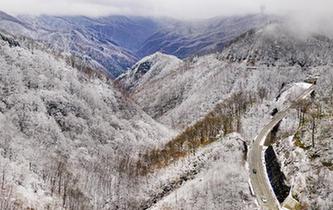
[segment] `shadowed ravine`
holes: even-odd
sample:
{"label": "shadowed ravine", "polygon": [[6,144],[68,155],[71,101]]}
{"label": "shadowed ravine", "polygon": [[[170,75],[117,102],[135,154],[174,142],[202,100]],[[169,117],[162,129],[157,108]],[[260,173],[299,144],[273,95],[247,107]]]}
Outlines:
{"label": "shadowed ravine", "polygon": [[265,153],[265,155],[266,167],[269,178],[275,194],[279,202],[281,203],[287,198],[289,194],[290,188],[291,187],[286,184],[286,178],[282,171],[276,155],[274,150],[272,146],[269,146]]}

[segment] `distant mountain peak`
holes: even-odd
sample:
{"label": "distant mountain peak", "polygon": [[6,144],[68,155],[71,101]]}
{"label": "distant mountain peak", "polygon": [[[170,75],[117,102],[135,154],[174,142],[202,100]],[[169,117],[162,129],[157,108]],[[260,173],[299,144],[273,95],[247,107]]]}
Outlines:
{"label": "distant mountain peak", "polygon": [[233,62],[241,62],[246,61],[248,65],[284,66],[299,66],[303,68],[307,68],[324,65],[333,62],[333,40],[330,39],[322,35],[304,34],[295,31],[285,23],[271,23],[259,29],[253,29],[247,32],[230,42],[228,46],[221,54],[223,58]]}
{"label": "distant mountain peak", "polygon": [[[28,37],[36,40],[48,43],[53,50],[66,53],[71,53],[80,57],[87,57],[95,63],[97,63],[106,71],[115,78],[122,74],[140,59],[152,54],[155,57],[163,56],[163,53],[174,55],[181,59],[196,55],[200,55],[212,52],[221,51],[226,43],[246,31],[252,28],[256,28],[266,24],[270,18],[265,16],[258,15],[217,18],[209,20],[185,21],[170,19],[137,17],[133,16],[111,16],[96,18],[90,18],[82,16],[23,16],[13,17],[5,13],[0,13],[0,20],[5,20],[0,23],[0,29],[7,31],[11,34]],[[155,54],[155,52],[164,52]]]}
{"label": "distant mountain peak", "polygon": [[165,59],[172,60],[180,60],[180,59],[176,57],[178,56],[170,55],[159,51],[157,52],[156,52],[150,55],[143,58],[139,61],[138,60],[138,64],[144,62],[148,61],[155,62],[153,61],[157,62],[164,59],[165,61]]}
{"label": "distant mountain peak", "polygon": [[0,21],[3,20],[9,21],[21,24],[23,25],[23,23],[15,17],[8,14],[0,10]]}

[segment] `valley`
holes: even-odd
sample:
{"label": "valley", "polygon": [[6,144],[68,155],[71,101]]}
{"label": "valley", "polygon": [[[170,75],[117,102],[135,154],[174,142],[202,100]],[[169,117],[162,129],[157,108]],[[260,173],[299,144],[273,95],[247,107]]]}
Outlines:
{"label": "valley", "polygon": [[[333,108],[333,39],[323,34],[310,34],[302,38],[281,18],[262,14],[214,18],[198,21],[183,21],[166,18],[127,16],[86,17],[82,16],[35,16],[23,15],[13,16],[0,12],[0,209],[9,210],[126,210],[149,209],[153,210],[186,209],[196,210],[207,209],[249,210],[258,209],[317,209],[328,210],[333,208],[333,147],[332,140]],[[290,194],[285,198],[287,188]],[[287,187],[281,189],[280,183]]]}

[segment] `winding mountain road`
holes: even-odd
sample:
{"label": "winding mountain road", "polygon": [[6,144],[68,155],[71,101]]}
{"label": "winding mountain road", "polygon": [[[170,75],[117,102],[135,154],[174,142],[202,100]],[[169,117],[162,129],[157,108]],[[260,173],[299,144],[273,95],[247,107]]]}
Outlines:
{"label": "winding mountain road", "polygon": [[249,154],[249,161],[250,179],[254,194],[256,195],[258,203],[262,210],[277,210],[282,209],[275,195],[272,187],[269,180],[266,169],[265,162],[264,154],[267,147],[265,145],[266,138],[273,128],[284,118],[288,115],[289,110],[293,108],[294,104],[299,101],[306,98],[309,95],[315,90],[315,85],[312,85],[305,91],[295,100],[289,105],[275,115],[269,124],[266,125],[255,139],[250,149]]}

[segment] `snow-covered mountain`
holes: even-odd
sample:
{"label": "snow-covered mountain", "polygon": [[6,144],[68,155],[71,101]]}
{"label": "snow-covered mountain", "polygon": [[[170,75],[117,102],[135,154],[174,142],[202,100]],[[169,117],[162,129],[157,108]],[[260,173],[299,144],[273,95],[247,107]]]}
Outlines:
{"label": "snow-covered mountain", "polygon": [[146,84],[148,85],[157,81],[165,76],[171,72],[169,71],[177,70],[178,66],[182,64],[183,61],[174,56],[163,54],[159,52],[146,57],[133,66],[131,70],[118,77],[117,80],[119,82],[124,86],[127,91],[138,89]]}
{"label": "snow-covered mountain", "polygon": [[27,36],[34,33],[32,29],[27,25],[21,21],[17,18],[9,15],[8,14],[1,11],[0,12],[0,30],[4,32],[11,33],[12,33],[16,35],[25,35]]}
{"label": "snow-covered mountain", "polygon": [[118,91],[107,77],[100,75],[86,74],[70,67],[62,60],[53,55],[37,50],[32,51],[22,47],[9,45],[12,38],[0,39],[0,128],[0,163],[1,177],[0,209],[115,209],[115,205],[125,210],[130,198],[126,194],[132,191],[124,185],[129,185],[126,163],[136,159],[137,155],[142,151],[156,147],[173,136],[174,132],[151,118],[136,105]]}
{"label": "snow-covered mountain", "polygon": [[278,18],[273,16],[259,15],[246,15],[244,16],[236,16],[221,18],[214,18],[206,20],[187,22],[175,22],[172,24],[167,25],[149,37],[143,44],[141,48],[137,51],[138,56],[146,56],[158,51],[168,54],[175,55],[180,58],[186,58],[190,56],[205,54],[222,50],[226,44],[248,30],[261,27],[271,22],[279,20]]}
{"label": "snow-covered mountain", "polygon": [[[306,81],[310,78],[320,77],[317,82],[318,87],[315,98],[303,103],[314,105],[308,106],[300,105],[293,113],[292,117],[284,120],[281,125],[275,140],[278,143],[274,145],[278,163],[287,178],[281,182],[288,182],[292,189],[291,193],[300,203],[301,208],[306,207],[310,209],[331,209],[333,204],[329,201],[332,195],[332,184],[329,180],[332,176],[332,145],[329,140],[332,136],[328,130],[332,123],[332,109],[331,105],[333,64],[333,40],[326,36],[317,34],[306,36],[301,36],[284,24],[277,24],[273,23],[259,29],[250,30],[229,43],[222,52],[180,61],[167,55],[159,54],[160,60],[156,60],[157,55],[147,57],[134,66],[132,70],[117,79],[129,92],[130,97],[135,101],[152,117],[162,123],[183,131],[175,140],[174,144],[181,144],[188,136],[206,141],[215,141],[213,137],[195,137],[207,135],[201,128],[209,125],[213,128],[220,125],[215,123],[215,116],[219,113],[229,109],[235,112],[230,119],[228,115],[222,115],[223,122],[222,135],[234,131],[240,133],[244,140],[245,144],[251,146],[252,141],[261,129],[271,120],[271,116],[275,111],[279,111],[286,100],[294,100],[297,95],[295,83]],[[181,206],[186,209],[199,209],[204,207],[200,199],[215,191],[219,182],[216,180],[209,190],[199,184],[200,181],[195,179],[184,185],[156,204],[153,209],[174,208]],[[172,152],[176,149],[168,145],[163,149],[149,153],[147,157],[153,157],[157,154],[164,157],[163,161],[148,161],[152,164],[165,164],[165,160],[168,154],[182,156],[187,147],[183,145],[183,150]],[[227,196],[219,199],[220,203],[213,199],[203,200],[207,205],[216,202],[214,208],[224,209],[226,200],[231,198]],[[311,136],[314,131],[316,146],[311,145]],[[205,184],[211,180],[207,176],[202,179]],[[168,65],[163,61],[166,56],[170,59]],[[239,108],[236,104],[242,104],[245,100],[250,100]],[[220,170],[219,175],[230,172],[226,170]],[[138,71],[140,65],[145,66],[144,71]],[[271,153],[267,153],[268,160],[270,160]],[[159,70],[159,66],[164,66],[163,71]],[[312,125],[318,126],[312,131]],[[294,174],[301,168],[301,173]],[[216,109],[213,113],[209,113],[212,109]],[[318,188],[317,182],[322,183]],[[310,178],[305,178],[304,173]],[[202,151],[200,145],[198,150]]]}
{"label": "snow-covered mountain", "polygon": [[103,70],[110,73],[112,77],[116,77],[129,67],[133,65],[138,59],[135,54],[131,52],[131,49],[140,43],[140,39],[145,40],[148,35],[156,28],[152,20],[138,17],[131,18],[116,16],[100,18],[77,17],[33,16],[24,16],[12,17],[4,13],[0,18],[0,28],[16,36],[21,35],[50,44],[53,49],[60,52],[71,53],[86,60],[90,59],[99,64],[99,67]]}
{"label": "snow-covered mountain", "polygon": [[256,15],[226,18],[217,18],[201,21],[182,21],[165,18],[152,18],[117,16],[110,16],[106,17],[92,18],[81,16],[23,16],[13,17],[5,13],[1,13],[0,20],[0,29],[15,35],[22,35],[30,38],[48,43],[56,51],[69,53],[95,64],[102,70],[109,72],[112,77],[116,77],[125,71],[143,57],[159,51],[182,58],[188,57],[197,54],[203,54],[212,51],[222,50],[225,44],[242,33],[250,29],[262,26],[275,19],[277,19],[269,16]]}
{"label": "snow-covered mountain", "polygon": [[[125,47],[118,44],[111,34],[107,34],[97,27],[108,28],[106,29],[112,30],[113,24],[118,27],[123,26],[117,22],[112,22],[107,25],[103,22],[98,20],[90,19],[86,17],[59,17],[41,16],[37,17],[21,16],[19,18],[28,25],[30,25],[37,31],[37,35],[32,38],[49,43],[53,46],[55,50],[61,51],[70,52],[77,56],[94,60],[105,70],[110,73],[112,77],[116,77],[130,66],[137,61],[136,56],[125,48]],[[123,27],[131,29],[129,23]],[[119,31],[116,27],[115,31]],[[128,37],[124,36],[125,40]]]}
{"label": "snow-covered mountain", "polygon": [[[241,91],[256,91],[262,88],[270,89],[275,95],[283,84],[298,80],[304,80],[307,74],[310,74],[314,67],[323,66],[332,63],[333,56],[332,51],[332,40],[321,36],[314,36],[299,40],[296,35],[291,33],[279,24],[272,24],[259,30],[251,30],[245,33],[230,44],[223,52],[195,58],[179,62],[177,58],[168,58],[173,60],[166,64],[163,59],[158,60],[154,57],[147,57],[137,64],[132,71],[121,76],[118,80],[124,81],[124,85],[131,93],[135,101],[142,106],[145,111],[155,118],[160,118],[163,123],[166,116],[169,125],[176,120],[181,125],[187,125],[212,108],[215,104],[224,99],[234,92]],[[142,75],[135,77],[136,67],[143,63],[155,63]],[[262,81],[265,76],[270,77],[273,72],[277,74],[274,81]],[[158,71],[154,66],[164,65],[163,75],[153,73]],[[151,82],[145,82],[148,77]],[[165,55],[160,57],[169,57]]]}
{"label": "snow-covered mountain", "polygon": [[[333,151],[331,130],[333,119],[332,114],[333,40],[323,35],[301,36],[282,23],[267,24],[269,18],[262,16],[235,17],[191,23],[166,19],[153,19],[120,16],[99,18],[73,17],[13,17],[0,13],[0,26],[7,32],[0,35],[0,209],[80,209],[84,210],[149,209],[205,209],[252,210],[258,207],[249,185],[249,173],[253,173],[247,163],[247,152],[257,134],[285,104],[290,104],[309,84],[303,83],[318,78],[316,91],[311,98],[301,101],[270,135],[270,139],[275,143],[265,157],[269,174],[285,174],[271,178],[274,189],[281,199],[290,190],[299,208],[318,209],[332,209],[332,181]],[[135,52],[142,44],[154,39],[156,33],[162,34],[160,40],[170,40],[178,50],[192,45],[188,59],[181,60],[173,55],[164,54],[170,43],[146,46],[159,46],[156,53],[143,58],[114,82],[108,75],[93,68],[76,68],[75,59],[57,54],[57,49],[75,53],[105,70],[109,63],[133,56],[136,61],[139,57]],[[197,53],[201,53],[223,49],[203,56],[191,56]],[[170,38],[163,33],[173,30],[176,36]],[[178,42],[178,36],[187,36],[186,41]],[[112,71],[114,77],[123,71]],[[130,31],[139,33],[136,39]]]}

